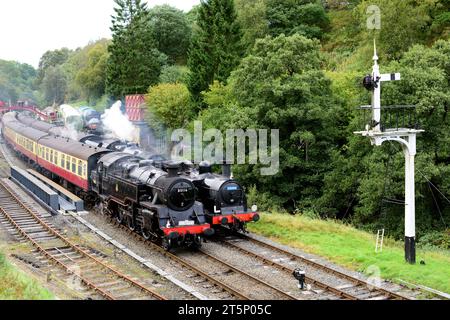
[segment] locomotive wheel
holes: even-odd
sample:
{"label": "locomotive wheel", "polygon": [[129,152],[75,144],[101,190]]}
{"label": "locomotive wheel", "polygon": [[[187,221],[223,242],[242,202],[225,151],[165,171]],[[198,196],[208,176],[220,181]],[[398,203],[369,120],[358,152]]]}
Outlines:
{"label": "locomotive wheel", "polygon": [[166,237],[165,236],[162,240],[162,248],[167,251],[169,251],[171,249],[172,245],[170,239],[169,239]]}
{"label": "locomotive wheel", "polygon": [[152,236],[150,232],[147,229],[143,228],[142,229],[141,233],[145,240],[150,240],[151,236]]}
{"label": "locomotive wheel", "polygon": [[117,213],[116,220],[119,224],[123,224],[124,220],[124,216],[122,210],[119,209]]}
{"label": "locomotive wheel", "polygon": [[136,231],[136,225],[133,220],[133,218],[129,217],[127,220],[127,224],[128,228],[132,231]]}
{"label": "locomotive wheel", "polygon": [[196,236],[193,241],[189,246],[189,248],[195,251],[200,250],[202,246],[202,238],[198,236]]}
{"label": "locomotive wheel", "polygon": [[111,216],[111,212],[107,207],[103,207],[101,210],[102,215],[110,217],[108,216]]}

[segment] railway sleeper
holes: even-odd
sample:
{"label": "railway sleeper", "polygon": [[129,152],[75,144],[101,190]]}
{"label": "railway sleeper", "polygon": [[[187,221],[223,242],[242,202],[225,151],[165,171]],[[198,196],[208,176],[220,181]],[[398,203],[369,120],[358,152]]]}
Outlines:
{"label": "railway sleeper", "polygon": [[43,232],[39,232],[39,233],[30,234],[30,237],[34,240],[38,242],[50,242],[51,240],[55,240],[58,239],[54,236],[48,233]]}
{"label": "railway sleeper", "polygon": [[50,234],[50,232],[41,226],[31,226],[25,227],[21,226],[21,229],[25,232],[30,235],[38,233],[44,233]]}
{"label": "railway sleeper", "polygon": [[104,273],[104,269],[100,267],[97,265],[93,266],[92,266],[85,268],[80,268],[81,271],[83,275],[90,277],[94,279],[96,278],[105,280],[104,279],[105,277]]}
{"label": "railway sleeper", "polygon": [[23,221],[25,222],[20,222],[21,227],[24,227],[36,225],[36,222],[32,221]]}
{"label": "railway sleeper", "polygon": [[59,260],[64,261],[70,261],[78,265],[78,261],[75,260],[79,260],[83,258],[81,255],[74,252],[72,253],[66,253],[52,254],[53,257]]}
{"label": "railway sleeper", "polygon": [[[121,295],[119,294],[124,291],[127,292],[134,287],[126,283],[122,282],[118,284],[113,286],[108,287],[107,290],[108,292],[112,293],[117,296],[117,295]],[[128,291],[126,291],[127,289]]]}
{"label": "railway sleeper", "polygon": [[25,216],[17,217],[11,217],[15,222],[19,224],[23,222],[34,222],[32,223],[37,224],[36,220],[35,220],[28,215],[23,215]]}
{"label": "railway sleeper", "polygon": [[98,287],[102,289],[103,288],[107,288],[112,287],[118,284],[122,284],[122,281],[116,280],[117,281],[113,281],[102,283],[97,284],[97,288]]}
{"label": "railway sleeper", "polygon": [[149,295],[144,294],[139,292],[134,291],[130,291],[119,295],[118,298],[118,299],[123,300],[135,300],[138,298],[148,297],[146,298],[149,299]]}
{"label": "railway sleeper", "polygon": [[[367,300],[371,298],[377,296],[381,296],[379,295],[374,295],[374,294],[370,292],[368,293],[362,294],[358,294],[357,292],[356,297],[357,295],[358,299],[363,300]],[[384,296],[383,295],[384,299],[384,300],[388,300],[388,297]]]}

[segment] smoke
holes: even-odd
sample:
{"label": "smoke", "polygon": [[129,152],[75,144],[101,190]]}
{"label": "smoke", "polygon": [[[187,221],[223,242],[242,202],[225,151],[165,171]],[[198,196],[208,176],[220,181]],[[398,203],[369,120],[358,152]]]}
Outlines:
{"label": "smoke", "polygon": [[63,117],[65,119],[69,117],[75,116],[81,117],[81,115],[79,111],[71,106],[69,105],[65,104],[60,106],[60,110]]}
{"label": "smoke", "polygon": [[65,123],[65,127],[61,127],[59,130],[59,135],[63,137],[72,139],[73,140],[78,140],[79,134],[83,126],[82,118],[80,112],[76,109],[69,105],[60,105],[60,111]]}
{"label": "smoke", "polygon": [[138,129],[131,123],[126,115],[122,113],[121,106],[122,108],[122,101],[118,101],[109,109],[105,110],[105,112],[102,116],[102,123],[105,131],[109,131],[109,136],[119,139],[123,141],[131,141],[138,142]]}

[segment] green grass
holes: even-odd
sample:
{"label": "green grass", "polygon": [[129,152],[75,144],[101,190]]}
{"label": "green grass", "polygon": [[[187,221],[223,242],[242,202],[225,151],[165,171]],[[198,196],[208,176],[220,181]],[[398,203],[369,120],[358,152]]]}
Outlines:
{"label": "green grass", "polygon": [[445,292],[450,293],[450,252],[442,250],[417,250],[417,261],[424,260],[426,264],[409,265],[405,262],[403,243],[385,238],[383,252],[376,254],[374,249],[376,236],[336,221],[316,220],[301,216],[293,216],[286,214],[277,214],[263,214],[260,222],[249,226],[250,231],[268,237],[277,242],[299,248],[307,252],[324,257],[333,262],[357,271],[368,273],[374,266],[379,268],[381,278],[395,281],[399,279],[416,284],[424,285]]}
{"label": "green grass", "polygon": [[50,300],[54,299],[53,295],[46,289],[41,287],[37,282],[16,269],[7,261],[4,255],[0,253],[0,300]]}

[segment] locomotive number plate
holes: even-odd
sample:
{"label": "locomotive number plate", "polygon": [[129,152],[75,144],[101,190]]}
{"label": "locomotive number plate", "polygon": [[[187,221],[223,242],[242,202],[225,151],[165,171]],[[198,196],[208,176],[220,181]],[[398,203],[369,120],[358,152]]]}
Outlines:
{"label": "locomotive number plate", "polygon": [[195,225],[195,221],[189,220],[185,220],[187,221],[181,221],[179,222],[179,226],[190,226]]}

